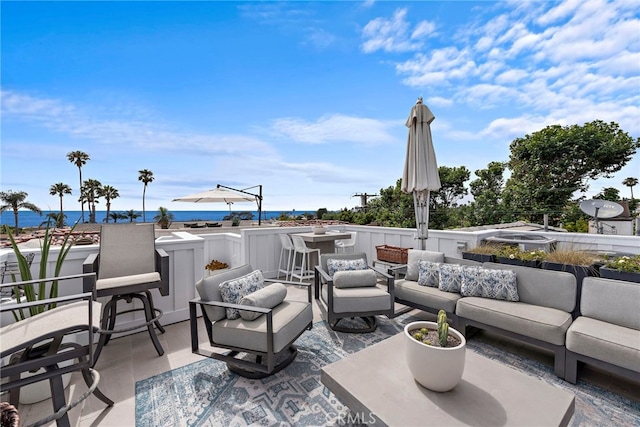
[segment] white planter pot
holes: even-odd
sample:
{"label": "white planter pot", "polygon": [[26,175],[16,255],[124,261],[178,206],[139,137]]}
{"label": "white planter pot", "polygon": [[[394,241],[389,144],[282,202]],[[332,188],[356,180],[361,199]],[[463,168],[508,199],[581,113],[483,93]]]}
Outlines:
{"label": "white planter pot", "polygon": [[410,336],[409,331],[422,328],[437,330],[437,322],[418,321],[407,324],[404,329],[406,361],[411,372],[418,383],[427,389],[438,392],[445,392],[453,389],[460,382],[464,369],[465,363],[466,339],[462,334],[453,328],[449,328],[449,334],[457,337],[462,342],[458,346],[445,348],[427,345],[419,342]]}

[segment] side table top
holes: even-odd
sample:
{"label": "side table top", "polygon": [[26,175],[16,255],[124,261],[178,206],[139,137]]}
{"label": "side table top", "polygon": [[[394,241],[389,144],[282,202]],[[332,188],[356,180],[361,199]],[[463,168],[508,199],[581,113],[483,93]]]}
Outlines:
{"label": "side table top", "polygon": [[465,370],[461,381],[454,390],[444,393],[433,392],[419,385],[414,379],[405,361],[404,337],[401,333],[322,368],[321,380],[336,396],[362,419],[367,420],[375,419],[377,425],[399,426],[454,425],[496,426],[516,425],[521,426],[566,426],[574,413],[575,398],[573,394],[526,375],[467,349]]}

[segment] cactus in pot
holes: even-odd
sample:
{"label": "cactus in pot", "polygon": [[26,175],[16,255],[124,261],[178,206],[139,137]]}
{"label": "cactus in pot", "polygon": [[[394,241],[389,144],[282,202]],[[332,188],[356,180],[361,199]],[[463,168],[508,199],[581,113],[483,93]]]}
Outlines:
{"label": "cactus in pot", "polygon": [[437,329],[439,341],[441,347],[446,347],[448,338],[449,330],[449,325],[448,325],[446,312],[443,310],[439,310],[437,320]]}

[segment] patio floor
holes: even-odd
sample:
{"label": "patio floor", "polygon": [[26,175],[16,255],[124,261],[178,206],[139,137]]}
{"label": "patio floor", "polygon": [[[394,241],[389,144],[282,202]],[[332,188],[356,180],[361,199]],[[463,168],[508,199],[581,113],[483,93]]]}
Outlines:
{"label": "patio floor", "polygon": [[[189,321],[167,325],[165,334],[158,335],[166,354],[159,358],[146,332],[115,339],[104,348],[96,368],[101,374],[100,389],[110,398],[115,401],[115,405],[106,411],[103,402],[92,396],[70,411],[71,426],[135,426],[135,382],[201,360],[202,357],[191,353],[190,342]],[[623,378],[585,366],[580,375],[581,379],[591,382],[603,388],[636,401],[640,401],[640,385],[628,381]],[[481,331],[472,339],[479,339],[506,350],[551,366],[553,365],[552,355],[541,349]],[[48,400],[32,405],[21,405],[19,409],[22,426],[29,424],[51,414],[51,404]],[[74,373],[68,392],[76,397],[87,389],[79,374]],[[200,330],[199,336],[202,343],[206,343],[206,333],[201,321],[199,324]],[[314,322],[321,320],[321,312],[314,302]],[[432,320],[430,315],[415,311],[411,313]],[[302,299],[306,296],[304,291],[296,288]]]}

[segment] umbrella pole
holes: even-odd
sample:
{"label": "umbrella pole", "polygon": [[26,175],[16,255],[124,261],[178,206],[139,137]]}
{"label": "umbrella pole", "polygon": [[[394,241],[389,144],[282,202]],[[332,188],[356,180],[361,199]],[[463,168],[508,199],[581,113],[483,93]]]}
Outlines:
{"label": "umbrella pole", "polygon": [[428,238],[429,205],[430,192],[428,190],[425,192],[414,192],[414,207],[416,218],[417,239],[420,239],[420,250],[426,250],[426,241]]}

